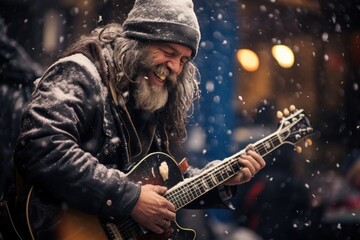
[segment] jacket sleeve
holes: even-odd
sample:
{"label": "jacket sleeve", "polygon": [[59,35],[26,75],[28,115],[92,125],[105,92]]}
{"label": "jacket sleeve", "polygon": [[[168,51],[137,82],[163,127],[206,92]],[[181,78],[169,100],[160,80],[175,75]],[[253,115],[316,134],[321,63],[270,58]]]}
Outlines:
{"label": "jacket sleeve", "polygon": [[99,81],[85,67],[73,62],[61,62],[49,69],[38,84],[26,109],[23,116],[21,133],[15,150],[14,159],[18,169],[25,181],[47,190],[52,196],[73,208],[92,214],[114,219],[122,219],[130,214],[138,199],[140,192],[140,186],[128,180],[125,174],[116,169],[108,168],[100,162],[95,155],[84,149],[91,149],[91,146],[84,146],[83,140],[91,134],[96,136],[95,131],[103,131],[94,128],[99,121],[103,122],[103,105],[104,93],[101,89]]}

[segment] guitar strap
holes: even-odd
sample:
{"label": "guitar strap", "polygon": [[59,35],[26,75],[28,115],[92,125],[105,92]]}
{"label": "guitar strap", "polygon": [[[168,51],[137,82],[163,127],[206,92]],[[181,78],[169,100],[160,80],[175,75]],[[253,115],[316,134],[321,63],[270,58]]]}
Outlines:
{"label": "guitar strap", "polygon": [[14,195],[15,196],[9,196],[7,197],[1,196],[0,203],[0,216],[2,221],[5,221],[1,224],[7,228],[3,230],[7,231],[6,232],[4,237],[8,237],[12,239],[16,238],[22,240],[22,239],[16,226],[15,219],[13,216],[15,216],[16,207],[18,198],[21,190],[23,186],[22,185],[22,179],[16,169],[15,174],[16,179],[15,181],[16,185],[16,189]]}
{"label": "guitar strap", "polygon": [[15,207],[10,207],[8,201],[4,199],[5,200],[0,201],[0,215],[3,221],[5,221],[7,235],[11,235],[6,237],[15,237],[21,240],[22,239],[15,225],[14,218],[11,216],[13,215],[11,209]]}

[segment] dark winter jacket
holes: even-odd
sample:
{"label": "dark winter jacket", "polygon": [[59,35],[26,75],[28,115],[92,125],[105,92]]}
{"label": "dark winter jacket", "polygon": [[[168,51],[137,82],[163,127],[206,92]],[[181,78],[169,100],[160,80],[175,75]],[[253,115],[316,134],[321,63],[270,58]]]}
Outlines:
{"label": "dark winter jacket", "polygon": [[[168,152],[168,142],[165,131],[160,126],[156,126],[156,116],[143,113],[137,113],[132,109],[128,109],[125,105],[115,106],[108,88],[109,78],[114,75],[108,71],[108,66],[99,46],[90,45],[81,50],[82,54],[76,54],[60,60],[49,68],[37,84],[36,88],[26,109],[23,118],[21,134],[16,148],[15,159],[19,171],[25,183],[30,183],[45,190],[47,195],[71,207],[106,218],[123,219],[128,216],[138,200],[140,192],[140,185],[127,180],[125,175],[122,171],[126,165],[141,158],[150,152],[157,151]],[[215,190],[210,193],[213,206],[225,206],[219,196],[226,192]]]}

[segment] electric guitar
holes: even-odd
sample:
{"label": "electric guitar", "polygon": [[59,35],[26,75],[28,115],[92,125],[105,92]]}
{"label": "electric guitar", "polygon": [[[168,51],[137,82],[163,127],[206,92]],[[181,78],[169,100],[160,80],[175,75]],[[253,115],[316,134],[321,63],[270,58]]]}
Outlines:
{"label": "electric guitar", "polygon": [[[52,206],[48,201],[41,197],[42,193],[41,190],[32,186],[27,195],[25,210],[26,222],[29,238],[36,240],[129,240],[166,239],[180,239],[184,240],[195,239],[195,232],[190,229],[182,229],[175,221],[173,224],[173,231],[172,236],[158,235],[149,231],[141,226],[131,218],[125,219],[119,222],[104,221],[95,216],[86,214],[72,209],[64,209]],[[177,210],[183,207],[221,184],[239,172],[242,167],[239,163],[239,159],[241,154],[245,153],[245,148],[237,153],[225,159],[215,166],[208,169],[193,177],[184,179],[177,162],[169,156],[160,152],[150,154],[139,162],[127,175],[130,180],[136,182],[143,184],[150,184],[166,186],[169,190],[165,193],[164,197],[174,204]],[[255,151],[264,156],[286,143],[294,145],[314,133],[308,119],[305,115],[303,110],[299,110],[293,109],[293,113],[286,117],[280,116],[282,118],[278,128],[275,132],[253,144]],[[306,144],[311,144],[311,140],[307,139]]]}

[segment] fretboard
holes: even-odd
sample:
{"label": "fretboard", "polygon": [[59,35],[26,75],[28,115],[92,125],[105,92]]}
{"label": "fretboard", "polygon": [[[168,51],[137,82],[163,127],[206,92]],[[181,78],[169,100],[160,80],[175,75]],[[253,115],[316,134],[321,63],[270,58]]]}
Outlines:
{"label": "fretboard", "polygon": [[[239,172],[242,167],[238,161],[241,155],[245,153],[245,149],[244,149],[230,157],[226,158],[218,164],[210,168],[205,170],[200,174],[190,178],[188,178],[174,186],[166,192],[165,197],[171,202],[175,205],[176,209],[179,209],[203,195],[212,189],[218,186]],[[277,132],[276,132],[260,140],[253,144],[255,151],[262,156],[266,155],[277,148],[283,144]]]}

